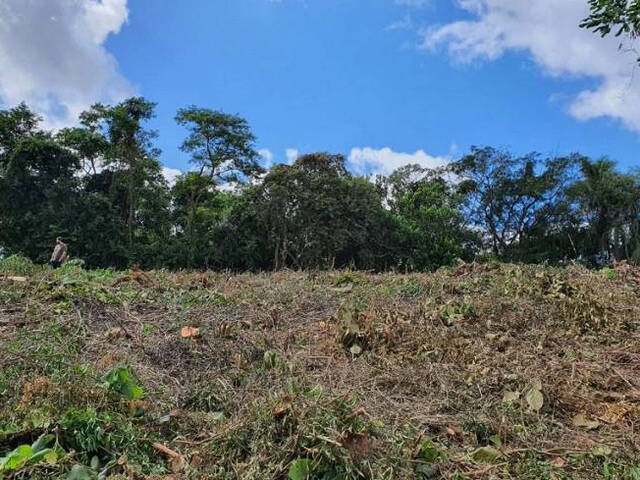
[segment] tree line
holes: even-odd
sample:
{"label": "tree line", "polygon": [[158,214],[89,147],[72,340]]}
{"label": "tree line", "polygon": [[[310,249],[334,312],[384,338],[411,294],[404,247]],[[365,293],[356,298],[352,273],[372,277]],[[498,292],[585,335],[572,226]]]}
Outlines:
{"label": "tree line", "polygon": [[[189,155],[193,166],[170,186],[163,175],[154,133],[147,126],[156,105],[142,98],[130,98],[115,106],[97,104],[81,114],[78,126],[50,133],[41,127],[41,119],[24,104],[0,112],[0,243],[8,253],[19,253],[39,262],[47,262],[54,238],[63,237],[70,246],[70,253],[92,267],[186,268],[248,270],[334,268],[346,267],[375,270],[431,270],[456,261],[490,257],[508,261],[557,263],[571,261],[598,264],[627,259],[640,263],[640,175],[620,172],[610,159],[591,159],[579,154],[548,158],[534,153],[522,156],[490,147],[475,148],[447,166],[433,170],[410,164],[387,176],[363,177],[349,173],[343,154],[315,153],[303,155],[290,165],[276,165],[267,170],[261,167],[250,127],[244,118],[194,106],[177,111],[176,122],[188,130],[180,149]],[[233,192],[223,187],[232,184],[241,186]]]}

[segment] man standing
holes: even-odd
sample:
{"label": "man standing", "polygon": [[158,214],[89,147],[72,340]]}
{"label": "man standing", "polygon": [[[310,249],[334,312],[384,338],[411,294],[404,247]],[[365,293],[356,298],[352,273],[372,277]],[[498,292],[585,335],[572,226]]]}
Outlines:
{"label": "man standing", "polygon": [[66,261],[67,257],[67,246],[60,237],[56,237],[56,244],[54,248],[53,255],[52,253],[50,264],[52,269],[57,269]]}

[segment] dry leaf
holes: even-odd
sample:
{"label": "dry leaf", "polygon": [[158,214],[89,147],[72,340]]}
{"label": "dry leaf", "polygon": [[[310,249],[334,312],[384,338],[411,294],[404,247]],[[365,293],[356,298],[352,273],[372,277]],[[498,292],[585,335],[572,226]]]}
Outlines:
{"label": "dry leaf", "polygon": [[178,473],[183,471],[186,469],[187,463],[185,457],[182,455],[178,455],[178,456],[170,458],[169,463],[170,468],[173,473]]}
{"label": "dry leaf", "polygon": [[552,466],[556,468],[562,468],[566,465],[566,461],[562,458],[560,457],[556,457],[550,462],[551,466]]}
{"label": "dry leaf", "polygon": [[350,412],[350,414],[345,418],[348,420],[361,416],[366,415],[366,410],[362,407],[358,407],[354,409]]}
{"label": "dry leaf", "polygon": [[520,397],[520,393],[516,391],[505,391],[503,395],[502,403],[511,403],[517,401]]}
{"label": "dry leaf", "polygon": [[362,347],[356,344],[355,344],[351,346],[349,350],[352,355],[356,356],[361,354],[362,352]]}
{"label": "dry leaf", "polygon": [[200,329],[195,327],[190,327],[186,326],[181,329],[181,337],[184,338],[195,338],[199,336],[200,334]]}
{"label": "dry leaf", "polygon": [[286,413],[289,407],[287,406],[281,406],[275,408],[273,413],[275,419],[279,419],[283,417]]}
{"label": "dry leaf", "polygon": [[127,334],[125,332],[122,328],[118,327],[116,327],[106,330],[103,335],[106,339],[111,340],[116,339]]}
{"label": "dry leaf", "polygon": [[540,390],[535,388],[531,388],[525,396],[525,398],[529,407],[532,411],[539,412],[542,407],[544,403],[544,399],[543,395]]}
{"label": "dry leaf", "polygon": [[592,430],[597,428],[601,425],[598,421],[592,420],[588,420],[583,412],[575,416],[573,420],[573,426],[578,427],[584,428],[588,430]]}
{"label": "dry leaf", "polygon": [[603,421],[610,424],[614,424],[620,422],[632,409],[629,405],[621,402],[617,403],[611,403],[602,405],[605,411],[598,418]]}
{"label": "dry leaf", "polygon": [[447,426],[446,429],[446,433],[450,436],[461,442],[463,441],[463,437],[462,433],[460,429],[454,426]]}
{"label": "dry leaf", "polygon": [[541,391],[542,389],[542,384],[540,380],[541,379],[534,379],[531,383],[531,388],[535,390]]}

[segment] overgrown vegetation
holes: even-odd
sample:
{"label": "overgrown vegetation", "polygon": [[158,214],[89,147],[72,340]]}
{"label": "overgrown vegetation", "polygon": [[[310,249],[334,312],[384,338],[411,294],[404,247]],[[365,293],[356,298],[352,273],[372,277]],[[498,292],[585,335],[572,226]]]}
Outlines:
{"label": "overgrown vegetation", "polygon": [[212,479],[479,479],[638,479],[640,458],[634,425],[640,420],[640,299],[640,270],[625,263],[600,272],[577,266],[562,268],[500,264],[463,264],[428,274],[309,273],[237,274],[87,270],[73,264],[51,273],[37,268],[26,282],[4,280],[0,300],[0,477],[22,479],[173,478]]}

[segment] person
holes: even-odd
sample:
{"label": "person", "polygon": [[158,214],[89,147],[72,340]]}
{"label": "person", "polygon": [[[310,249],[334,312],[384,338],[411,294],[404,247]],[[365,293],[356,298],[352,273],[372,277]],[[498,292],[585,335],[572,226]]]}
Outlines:
{"label": "person", "polygon": [[52,253],[50,264],[52,269],[57,269],[66,261],[67,257],[67,246],[60,237],[56,237],[56,244],[54,248],[53,255]]}

